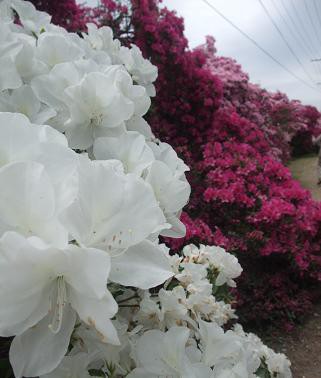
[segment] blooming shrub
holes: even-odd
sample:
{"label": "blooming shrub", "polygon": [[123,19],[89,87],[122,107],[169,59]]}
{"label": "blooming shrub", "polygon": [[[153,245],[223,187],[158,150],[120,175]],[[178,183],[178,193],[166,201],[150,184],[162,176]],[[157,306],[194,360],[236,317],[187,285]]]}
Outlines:
{"label": "blooming shrub", "polygon": [[[319,280],[320,206],[311,200],[311,196],[292,179],[289,171],[280,163],[288,160],[291,155],[311,151],[311,135],[319,133],[320,115],[316,108],[304,106],[299,101],[290,101],[283,93],[271,93],[250,82],[248,76],[233,59],[217,56],[213,39],[208,38],[206,45],[190,52],[184,33],[183,20],[177,17],[175,13],[159,7],[159,2],[154,0],[134,0],[127,2],[108,0],[88,13],[95,24],[111,24],[124,44],[129,46],[132,41],[141,48],[145,56],[158,66],[158,80],[154,83],[158,95],[152,98],[152,109],[146,116],[156,136],[173,145],[178,153],[192,169],[186,175],[193,189],[190,201],[181,217],[188,230],[184,239],[166,239],[166,243],[178,252],[187,243],[217,244],[236,254],[245,268],[238,288],[239,310],[244,319],[259,322],[268,320],[275,325],[281,322],[287,326],[310,308],[312,298],[309,288],[311,278]],[[141,60],[138,52],[126,67],[135,76],[131,66],[136,59]],[[140,76],[134,79],[139,84],[144,84],[145,77]],[[254,311],[250,298],[254,296],[257,300]],[[154,78],[155,72],[152,68],[147,77]],[[155,95],[153,86],[148,89],[150,95]],[[275,290],[268,290],[267,281]]]}
{"label": "blooming shrub", "polygon": [[[311,296],[307,290],[311,276],[319,280],[320,206],[312,200],[310,194],[291,178],[290,172],[278,160],[288,160],[290,153],[290,142],[302,128],[303,106],[279,93],[271,94],[248,81],[248,77],[232,59],[216,57],[213,43],[209,40],[206,48],[200,48],[190,52],[183,34],[182,20],[166,9],[159,9],[154,1],[135,0],[133,22],[137,44],[159,69],[159,78],[156,85],[158,95],[153,102],[153,111],[148,116],[153,130],[157,135],[173,144],[191,168],[188,179],[192,186],[192,196],[182,218],[187,227],[186,238],[166,241],[171,247],[178,250],[187,243],[219,244],[236,254],[244,266],[245,273],[240,283],[238,292],[241,313],[244,319],[261,323],[265,321],[287,325],[308,310],[311,303]],[[254,295],[260,303],[254,312],[250,298]],[[309,125],[314,129],[318,121],[317,112]],[[270,282],[275,291],[267,291]],[[288,116],[281,117],[284,107]],[[283,282],[277,286],[274,282]]]}
{"label": "blooming shrub", "polygon": [[262,131],[270,146],[270,151],[274,157],[285,162],[293,155],[298,155],[313,151],[312,140],[312,135],[320,134],[321,116],[316,107],[308,106],[304,106],[299,100],[289,100],[285,94],[280,92],[274,93],[269,92],[258,85],[250,83],[248,75],[242,71],[241,66],[233,59],[216,55],[215,40],[211,37],[207,37],[206,44],[197,48],[205,53],[207,57],[206,66],[212,73],[218,76],[224,85],[224,92],[222,106],[226,112],[235,112],[254,123]]}
{"label": "blooming shrub", "polygon": [[15,377],[65,378],[70,377],[210,377],[291,377],[290,363],[284,355],[273,352],[254,335],[246,332],[235,321],[231,290],[242,271],[237,258],[219,247],[187,245],[179,254],[172,254],[167,247],[159,242],[159,237],[183,237],[186,229],[179,216],[190,195],[190,187],[185,177],[188,168],[169,145],[156,139],[144,117],[150,106],[157,70],[149,61],[145,60],[136,46],[124,47],[114,38],[110,28],[88,25],[88,31],[82,38],[50,23],[50,18],[46,13],[37,11],[31,3],[14,0],[3,0],[0,4],[0,56],[2,67],[0,78],[0,317],[0,337],[12,337],[9,356]]}

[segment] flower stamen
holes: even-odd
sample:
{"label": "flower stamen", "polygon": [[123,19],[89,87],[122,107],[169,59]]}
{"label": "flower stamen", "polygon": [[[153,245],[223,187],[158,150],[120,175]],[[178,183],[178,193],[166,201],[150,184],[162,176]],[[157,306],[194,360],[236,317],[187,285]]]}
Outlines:
{"label": "flower stamen", "polygon": [[54,295],[52,299],[51,307],[51,311],[53,311],[53,314],[51,322],[49,325],[50,330],[55,334],[56,334],[60,331],[62,323],[63,313],[64,308],[67,302],[67,298],[66,287],[65,282],[63,276],[59,276],[57,279],[57,286],[56,284]]}

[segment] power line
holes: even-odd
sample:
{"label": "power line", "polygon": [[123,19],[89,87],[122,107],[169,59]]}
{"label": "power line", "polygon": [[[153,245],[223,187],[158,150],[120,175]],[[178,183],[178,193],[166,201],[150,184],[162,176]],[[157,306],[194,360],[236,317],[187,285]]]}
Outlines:
{"label": "power line", "polygon": [[209,6],[215,13],[216,13],[232,26],[235,29],[240,33],[253,44],[262,52],[266,55],[286,71],[292,76],[299,81],[310,88],[320,93],[318,89],[308,83],[303,79],[290,70],[284,65],[280,62],[272,55],[266,50],[262,47],[254,39],[241,29],[216,8],[208,1],[206,0],[200,0]]}
{"label": "power line", "polygon": [[319,45],[321,45],[321,41],[317,30],[312,16],[311,14],[307,3],[306,0],[304,0],[305,7],[309,18],[310,20],[315,33],[316,37],[318,40]]}
{"label": "power line", "polygon": [[[293,9],[300,24],[300,28],[308,37],[307,42],[308,40],[309,47],[311,43],[311,47],[312,55],[313,57],[315,55],[314,51],[319,49],[315,49],[313,38],[310,37],[309,32],[306,32],[306,30],[305,25],[309,23],[307,23],[302,21],[300,14],[297,9],[296,5],[296,1],[291,1],[292,6],[293,4]],[[282,1],[283,3],[283,0]]]}
{"label": "power line", "polygon": [[258,0],[265,13],[277,31],[281,38],[284,42],[293,56],[306,74],[309,79],[313,82],[314,82],[314,80],[310,75],[295,52],[292,48],[290,44],[289,44],[282,31],[274,20],[270,13],[264,4],[263,4],[262,0]]}
{"label": "power line", "polygon": [[[288,10],[284,3],[284,0],[281,0],[281,2],[282,6],[285,11],[287,16],[290,20],[292,24],[294,29],[300,37],[304,45],[310,52],[311,56],[315,55],[314,54],[313,48],[311,48],[311,46],[307,42],[304,36],[304,34],[301,34],[301,32],[302,28],[297,26],[295,21],[290,12],[288,12]],[[301,19],[299,19],[300,24],[301,23]],[[296,8],[295,11],[296,13]]]}
{"label": "power line", "polygon": [[[318,21],[321,28],[321,21],[320,12],[317,6],[317,4],[315,0],[313,0],[313,1],[315,12],[317,16]],[[320,66],[317,62],[317,66],[320,72],[321,72]],[[313,63],[313,60],[312,61]]]}
{"label": "power line", "polygon": [[[314,49],[313,51],[313,46],[311,47],[309,43],[310,41],[308,37],[308,41],[306,41],[304,33],[302,33],[302,29],[301,26],[297,26],[296,22],[292,16],[291,12],[289,12],[287,7],[284,3],[284,0],[281,0],[281,4],[285,12],[291,23],[293,28],[296,32],[297,34],[300,38],[307,51],[309,51],[307,55],[309,56],[310,55],[309,61],[311,62],[311,57],[315,56]],[[321,70],[318,64],[317,66],[313,64],[312,65],[316,73],[316,75],[321,75]],[[293,7],[294,10],[297,16],[297,9]],[[299,22],[301,25],[301,20],[299,17]]]}
{"label": "power line", "polygon": [[275,0],[271,0],[272,3],[276,11],[281,18],[284,24],[285,24],[287,28],[290,32],[294,40],[295,39],[301,46],[301,48],[303,48],[307,54],[308,55],[310,55],[310,53],[308,50],[308,49],[304,43],[304,41],[302,44],[302,42],[296,35],[293,31],[285,17],[283,15],[280,9]]}
{"label": "power line", "polygon": [[[314,38],[314,42],[315,42],[317,38],[320,41],[317,43],[317,47],[321,42],[316,28],[312,17],[310,13],[308,5],[306,1],[307,0],[304,0],[305,9],[311,24],[314,30],[314,31],[316,38],[315,40]],[[321,75],[321,69],[319,64],[318,61],[311,59],[311,63],[316,62],[316,66],[320,73]],[[318,51],[317,54],[319,54],[319,52],[318,47],[316,51]]]}
{"label": "power line", "polygon": [[321,19],[319,11],[315,0],[313,0],[314,7],[315,11],[320,27],[321,27]]}
{"label": "power line", "polygon": [[[311,54],[304,41],[299,33],[297,35],[295,31],[297,31],[296,27],[294,25],[294,32],[292,28],[292,27],[286,18],[283,14],[282,10],[279,8],[279,4],[275,0],[271,0],[271,2],[276,12],[281,19],[283,23],[286,27],[290,33],[294,41],[299,45],[300,45],[301,49],[304,50],[307,56],[309,63],[311,63],[311,57],[312,55],[313,57],[313,53]],[[318,76],[321,72],[318,72],[317,67],[313,64],[311,65],[314,70],[315,75]],[[287,9],[285,8],[283,3],[283,7],[286,13],[287,13]],[[288,17],[291,16],[288,13]],[[291,19],[289,20],[293,23]]]}

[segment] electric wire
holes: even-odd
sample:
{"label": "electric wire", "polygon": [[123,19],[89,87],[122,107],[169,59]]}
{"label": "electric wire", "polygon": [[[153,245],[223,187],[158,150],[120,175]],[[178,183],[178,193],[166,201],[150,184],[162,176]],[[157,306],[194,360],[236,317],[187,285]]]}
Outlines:
{"label": "electric wire", "polygon": [[[317,4],[315,0],[313,0],[313,1],[315,12],[317,16],[318,21],[321,28],[321,21],[320,12],[317,6]],[[319,3],[320,5],[320,2]]]}
{"label": "electric wire", "polygon": [[316,27],[312,16],[310,12],[309,7],[306,0],[304,0],[305,7],[309,18],[312,26],[313,27],[316,38],[318,41],[319,46],[321,46],[321,40],[318,32]]}
{"label": "electric wire", "polygon": [[262,0],[258,0],[265,13],[277,31],[279,35],[291,53],[292,55],[301,67],[309,79],[313,82],[314,82],[314,80],[306,69],[301,61],[287,40],[284,35],[282,31],[271,15],[271,14],[267,8],[264,4]]}
{"label": "electric wire", "polygon": [[[321,74],[320,69],[319,72],[317,68],[311,61],[311,54],[309,50],[304,41],[299,33],[296,33],[297,29],[296,28],[292,29],[292,25],[291,24],[292,22],[289,16],[291,15],[287,14],[291,22],[291,23],[289,23],[279,6],[279,1],[277,4],[276,0],[271,0],[271,2],[274,8],[276,13],[282,21],[285,26],[290,33],[292,37],[294,42],[298,45],[300,45],[300,47],[305,53],[307,57],[309,63],[314,70],[314,74],[317,76]],[[286,14],[288,9],[284,9]]]}
{"label": "electric wire", "polygon": [[293,77],[308,87],[320,93],[320,91],[315,87],[311,85],[299,76],[294,73],[278,60],[264,48],[260,46],[260,44],[249,35],[241,29],[229,19],[221,12],[208,1],[206,0],[200,0],[204,3],[209,7],[217,14],[222,18],[241,34],[253,44],[262,52],[266,55],[278,65],[281,67]]}
{"label": "electric wire", "polygon": [[[304,4],[307,15],[309,20],[310,20],[310,24],[311,24],[314,30],[314,33],[316,37],[316,39],[314,39],[315,43],[317,38],[320,41],[316,43],[318,48],[319,45],[320,47],[321,43],[318,32],[316,28],[312,17],[310,13],[308,5],[306,1],[307,0],[304,0]],[[320,62],[316,61],[314,61],[311,59],[312,64],[315,64],[321,75],[321,71]],[[319,56],[320,52],[321,51],[317,48],[317,50],[316,48],[317,54],[315,54],[314,53],[314,57],[317,55]]]}
{"label": "electric wire", "polygon": [[[321,29],[321,23],[320,8],[319,9],[315,0],[312,2],[314,2],[315,12],[317,14],[317,18],[319,22],[320,27]],[[318,63],[317,65],[319,68],[321,72],[320,65],[321,62],[316,62]],[[319,3],[320,5],[320,2]]]}
{"label": "electric wire", "polygon": [[[297,8],[296,6],[296,2],[295,0],[291,2],[294,12],[299,23],[300,24],[297,30],[302,30],[303,34],[308,36],[306,42],[310,49],[311,47],[312,57],[315,56],[315,51],[319,48],[315,49],[313,38],[311,38],[310,33],[306,31],[305,24],[309,24],[307,22],[303,22],[301,18],[300,13]],[[280,1],[283,2],[283,0]]]}
{"label": "electric wire", "polygon": [[284,2],[284,0],[281,0],[280,3],[281,3],[283,8],[285,11],[287,16],[290,20],[293,26],[294,30],[296,30],[298,34],[302,40],[305,45],[307,49],[309,49],[312,58],[314,55],[314,50],[312,46],[311,48],[309,38],[306,41],[305,34],[301,31],[303,31],[302,25],[301,24],[302,22],[300,17],[298,17],[297,10],[295,6],[292,6],[292,7],[294,11],[296,17],[297,15],[298,20],[300,25],[298,26],[295,20],[292,16],[291,12],[289,12],[287,7]]}
{"label": "electric wire", "polygon": [[[298,38],[297,39],[297,35],[293,32],[292,28],[286,19],[283,15],[282,12],[279,7],[275,0],[271,0],[271,2],[273,5],[276,12],[280,17],[282,20],[284,24],[290,32],[294,40],[304,49],[308,56],[310,55],[310,53],[307,47],[304,42],[302,44],[302,40]],[[299,34],[298,35],[299,36],[300,36]]]}

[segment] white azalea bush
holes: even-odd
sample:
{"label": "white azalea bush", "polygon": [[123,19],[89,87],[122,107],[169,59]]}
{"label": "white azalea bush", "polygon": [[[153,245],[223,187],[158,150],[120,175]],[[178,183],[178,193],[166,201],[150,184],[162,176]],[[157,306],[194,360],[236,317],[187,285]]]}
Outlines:
{"label": "white azalea bush", "polygon": [[291,377],[290,364],[284,355],[275,353],[264,345],[255,335],[245,333],[240,325],[226,326],[230,321],[237,318],[231,306],[229,287],[233,287],[242,270],[236,258],[219,247],[186,245],[180,256],[171,255],[167,247],[159,242],[159,236],[182,237],[186,229],[179,219],[181,211],[189,199],[190,187],[184,175],[188,168],[169,145],[156,140],[143,117],[148,110],[155,91],[153,84],[157,76],[157,68],[143,58],[138,47],[121,47],[109,28],[88,25],[88,33],[81,37],[51,24],[49,15],[37,11],[30,3],[19,0],[2,0],[0,4],[0,314],[0,337],[13,337],[10,350],[10,361],[16,378],[29,377],[59,378],[118,377],[138,378],[167,377],[203,378],[212,377]]}

